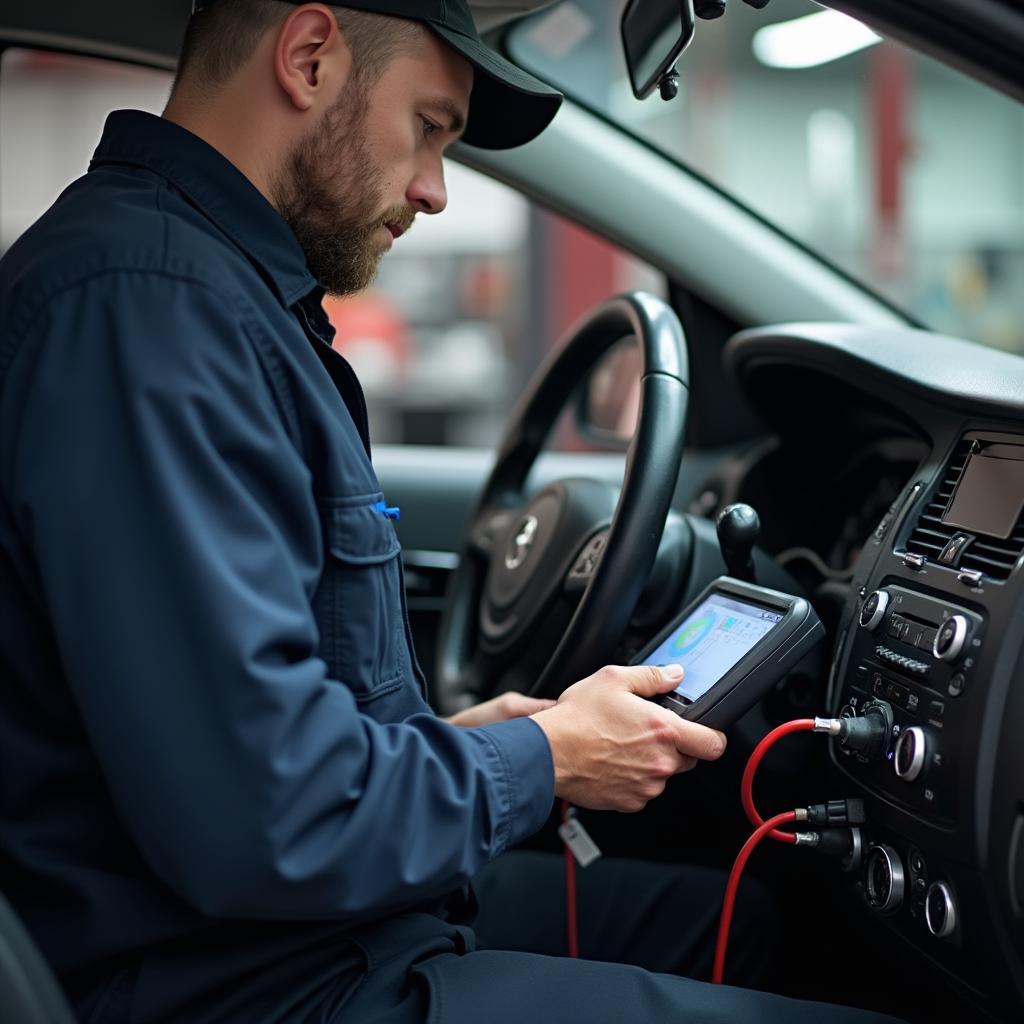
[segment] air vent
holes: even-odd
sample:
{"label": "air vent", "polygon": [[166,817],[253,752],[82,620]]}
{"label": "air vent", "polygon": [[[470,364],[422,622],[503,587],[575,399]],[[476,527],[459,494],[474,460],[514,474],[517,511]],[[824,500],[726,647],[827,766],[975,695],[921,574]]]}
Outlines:
{"label": "air vent", "polygon": [[[1003,581],[1008,579],[1015,565],[1024,551],[1024,514],[1019,518],[1009,538],[1004,539],[962,530],[942,522],[970,456],[984,443],[976,438],[965,438],[958,443],[948,464],[942,480],[921,515],[906,544],[906,551],[925,556],[929,562],[948,565],[959,570],[978,571],[990,579]],[[946,547],[957,537],[959,542],[948,552]],[[941,557],[946,550],[946,559]]]}

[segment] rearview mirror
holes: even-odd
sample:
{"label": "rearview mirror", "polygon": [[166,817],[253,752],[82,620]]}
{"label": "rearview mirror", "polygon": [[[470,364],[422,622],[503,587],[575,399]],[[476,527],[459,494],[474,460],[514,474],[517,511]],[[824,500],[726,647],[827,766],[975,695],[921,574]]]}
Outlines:
{"label": "rearview mirror", "polygon": [[694,0],[629,0],[622,17],[621,32],[626,62],[634,95],[643,100],[664,82],[662,96],[669,98],[676,94],[672,86],[676,77],[670,73],[679,57],[693,39],[695,28]]}

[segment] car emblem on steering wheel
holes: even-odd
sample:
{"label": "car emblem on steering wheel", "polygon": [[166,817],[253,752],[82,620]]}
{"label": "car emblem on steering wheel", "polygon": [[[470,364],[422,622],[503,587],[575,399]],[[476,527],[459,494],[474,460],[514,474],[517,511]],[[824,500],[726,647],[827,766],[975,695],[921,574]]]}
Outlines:
{"label": "car emblem on steering wheel", "polygon": [[520,524],[509,544],[505,559],[505,565],[508,570],[516,570],[524,563],[534,543],[539,521],[536,516],[528,515]]}

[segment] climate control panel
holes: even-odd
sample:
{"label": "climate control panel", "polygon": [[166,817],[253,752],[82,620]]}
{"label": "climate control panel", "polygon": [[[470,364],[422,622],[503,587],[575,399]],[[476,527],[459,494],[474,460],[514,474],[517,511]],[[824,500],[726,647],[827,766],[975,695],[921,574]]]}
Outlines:
{"label": "climate control panel", "polygon": [[952,881],[933,865],[929,867],[922,852],[915,846],[893,836],[891,841],[868,840],[858,886],[868,907],[876,913],[889,917],[897,917],[908,929],[910,934],[921,935],[925,930],[936,940],[947,940],[944,945],[958,945],[961,933],[959,904]]}
{"label": "climate control panel", "polygon": [[[892,726],[880,758],[868,758],[836,748],[836,758],[841,766],[870,788],[933,819],[951,824],[956,821],[956,775],[959,734],[962,730],[962,707],[984,639],[985,618],[975,610],[892,582],[864,596],[839,693],[840,715],[860,715],[866,707],[881,705],[891,708]],[[874,860],[880,872],[880,852]]]}

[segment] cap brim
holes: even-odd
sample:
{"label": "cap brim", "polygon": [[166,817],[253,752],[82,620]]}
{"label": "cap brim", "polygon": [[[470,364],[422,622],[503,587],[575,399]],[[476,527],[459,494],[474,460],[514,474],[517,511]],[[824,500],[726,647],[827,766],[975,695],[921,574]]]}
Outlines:
{"label": "cap brim", "polygon": [[467,123],[462,139],[467,144],[486,149],[509,149],[531,141],[550,124],[562,102],[562,94],[503,58],[477,39],[458,32],[430,20],[429,27],[464,57],[475,69],[474,84],[470,100]]}

